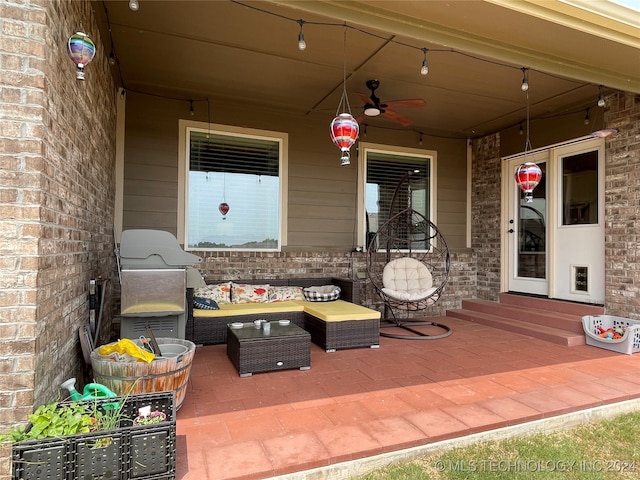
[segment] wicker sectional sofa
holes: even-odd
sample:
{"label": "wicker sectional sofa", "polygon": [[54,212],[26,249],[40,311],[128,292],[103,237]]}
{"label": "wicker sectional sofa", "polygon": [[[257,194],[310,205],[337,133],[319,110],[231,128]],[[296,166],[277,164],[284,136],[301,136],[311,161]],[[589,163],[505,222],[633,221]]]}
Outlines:
{"label": "wicker sectional sofa", "polygon": [[353,281],[347,279],[329,278],[289,278],[291,279],[233,280],[238,284],[268,284],[274,286],[291,286],[306,287],[329,284],[339,286],[341,290],[341,299],[330,302],[312,302],[304,300],[292,300],[270,303],[221,304],[219,310],[202,310],[193,308],[193,301],[189,301],[188,316],[186,326],[186,339],[200,345],[226,343],[227,325],[233,322],[251,322],[260,318],[270,321],[286,318],[309,332],[313,342],[328,351],[334,351],[338,349],[366,347],[377,348],[379,343],[380,312],[353,303],[354,297]]}

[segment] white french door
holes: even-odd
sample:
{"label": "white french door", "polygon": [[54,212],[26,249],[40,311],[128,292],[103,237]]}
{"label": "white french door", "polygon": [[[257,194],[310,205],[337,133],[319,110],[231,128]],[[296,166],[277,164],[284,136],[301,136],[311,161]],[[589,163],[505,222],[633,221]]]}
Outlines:
{"label": "white french door", "polygon": [[[547,151],[528,155],[526,159],[518,158],[509,161],[507,165],[509,189],[508,248],[509,291],[520,292],[541,295],[548,295],[549,289],[549,284],[547,276],[548,268],[548,200],[548,172]],[[514,175],[517,167],[526,161],[538,164],[542,172],[542,177],[540,182],[533,192],[533,198],[531,202],[527,202],[515,182]]]}
{"label": "white french door", "polygon": [[[542,149],[505,159],[503,187],[503,194],[508,206],[502,211],[506,216],[506,237],[503,243],[506,258],[503,281],[504,290],[586,303],[604,303],[604,143],[602,139],[585,139],[573,143]],[[542,171],[542,179],[533,192],[532,202],[527,202],[515,183],[514,174],[518,166],[526,161],[538,164]]]}

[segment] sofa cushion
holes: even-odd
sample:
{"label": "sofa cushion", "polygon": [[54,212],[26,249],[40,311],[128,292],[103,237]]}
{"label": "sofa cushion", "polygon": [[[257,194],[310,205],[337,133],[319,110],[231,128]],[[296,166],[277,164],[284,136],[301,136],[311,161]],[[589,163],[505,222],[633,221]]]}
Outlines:
{"label": "sofa cushion", "polygon": [[279,302],[291,300],[304,300],[303,288],[296,286],[277,286],[269,285],[269,290],[268,296],[269,302]]}
{"label": "sofa cushion", "polygon": [[304,311],[309,314],[326,322],[333,322],[359,320],[371,320],[380,319],[381,315],[379,311],[374,310],[342,300],[338,300],[330,302],[319,302],[295,301],[304,306]]}
{"label": "sofa cushion", "polygon": [[269,285],[267,284],[244,284],[232,282],[231,303],[235,304],[252,303],[265,303],[269,301],[268,293]]}
{"label": "sofa cushion", "polygon": [[200,287],[194,289],[194,297],[199,297],[215,301],[218,304],[231,304],[231,286],[229,281],[225,283],[213,284]]}
{"label": "sofa cushion", "polygon": [[264,303],[225,304],[219,305],[220,310],[194,310],[193,314],[195,318],[201,318],[222,317],[233,316],[252,315],[268,313],[277,313],[298,312],[304,310],[304,301],[283,301],[284,302]]}
{"label": "sofa cushion", "polygon": [[339,299],[341,290],[340,287],[332,285],[325,285],[323,286],[314,286],[308,287],[303,289],[304,296],[307,301],[314,302],[325,302],[334,301]]}

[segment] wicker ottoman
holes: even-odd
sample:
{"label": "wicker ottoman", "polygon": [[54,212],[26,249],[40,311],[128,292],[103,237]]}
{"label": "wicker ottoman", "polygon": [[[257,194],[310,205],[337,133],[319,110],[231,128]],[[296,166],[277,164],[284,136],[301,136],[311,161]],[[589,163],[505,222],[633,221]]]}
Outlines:
{"label": "wicker ottoman", "polygon": [[305,316],[304,327],[310,334],[314,343],[324,348],[326,352],[334,352],[338,349],[359,348],[363,347],[374,348],[379,348],[380,312],[365,307],[340,300],[329,302],[306,302],[305,307]]}
{"label": "wicker ottoman", "polygon": [[306,370],[310,368],[310,345],[311,337],[309,333],[292,323],[288,325],[280,325],[278,321],[269,322],[270,326],[268,333],[262,328],[258,328],[252,323],[244,323],[241,328],[233,328],[230,323],[227,327],[227,355],[242,377],[250,376],[254,373],[296,368]]}

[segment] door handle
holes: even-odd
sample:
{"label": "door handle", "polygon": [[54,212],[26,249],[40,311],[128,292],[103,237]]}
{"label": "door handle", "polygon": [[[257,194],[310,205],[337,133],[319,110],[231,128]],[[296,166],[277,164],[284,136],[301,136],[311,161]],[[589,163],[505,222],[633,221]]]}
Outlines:
{"label": "door handle", "polygon": [[509,228],[508,233],[514,233],[514,229],[510,229]]}

